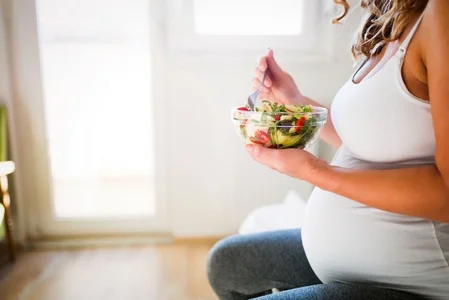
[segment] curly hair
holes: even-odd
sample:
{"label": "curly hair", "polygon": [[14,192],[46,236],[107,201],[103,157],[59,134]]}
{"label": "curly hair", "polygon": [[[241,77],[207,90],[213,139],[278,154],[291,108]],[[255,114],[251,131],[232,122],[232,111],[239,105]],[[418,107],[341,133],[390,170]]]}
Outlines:
{"label": "curly hair", "polygon": [[[357,34],[355,42],[352,46],[352,55],[356,58],[362,55],[369,58],[378,54],[382,51],[387,43],[398,40],[406,28],[417,14],[421,13],[426,7],[428,0],[361,0],[361,7],[367,11],[366,17],[362,24],[361,30]],[[335,3],[342,6],[344,10],[343,14],[333,20],[334,23],[339,23],[349,12],[350,6],[346,0],[334,0]]]}

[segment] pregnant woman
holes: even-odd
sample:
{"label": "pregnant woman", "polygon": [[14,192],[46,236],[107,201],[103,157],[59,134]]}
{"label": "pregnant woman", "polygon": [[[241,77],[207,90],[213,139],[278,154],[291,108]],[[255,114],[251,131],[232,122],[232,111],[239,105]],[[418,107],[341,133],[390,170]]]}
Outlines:
{"label": "pregnant woman", "polygon": [[[208,279],[220,300],[258,299],[263,300],[311,299],[322,300],[356,300],[449,299],[449,0],[362,0],[361,5],[368,12],[352,50],[353,54],[364,59],[361,65],[336,95],[331,108],[331,117],[320,137],[338,149],[331,165],[302,150],[277,150],[248,145],[246,149],[253,159],[273,169],[295,178],[309,182],[316,187],[308,202],[302,229],[229,237],[217,243],[210,252],[208,263]],[[269,77],[264,88],[264,98],[286,104],[319,104],[301,94],[291,77],[276,62],[272,51],[260,59],[253,86],[258,87],[263,72],[268,69]],[[349,7],[346,1],[338,0],[344,7],[347,14]],[[281,292],[272,293],[274,287]]]}

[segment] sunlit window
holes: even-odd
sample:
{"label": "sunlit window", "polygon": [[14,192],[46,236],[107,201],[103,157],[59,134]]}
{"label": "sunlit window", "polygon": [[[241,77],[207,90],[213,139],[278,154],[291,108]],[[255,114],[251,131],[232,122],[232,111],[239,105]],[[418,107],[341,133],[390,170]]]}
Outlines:
{"label": "sunlit window", "polygon": [[218,0],[194,0],[194,20],[196,33],[204,35],[250,35],[254,36],[261,35],[301,35],[303,27],[303,0],[228,0],[224,1]]}
{"label": "sunlit window", "polygon": [[150,12],[148,0],[38,0],[37,5],[39,37],[44,95],[44,103],[51,169],[53,196],[53,211],[57,218],[81,218],[151,216],[155,214],[154,184],[153,129],[151,89],[150,32]]}

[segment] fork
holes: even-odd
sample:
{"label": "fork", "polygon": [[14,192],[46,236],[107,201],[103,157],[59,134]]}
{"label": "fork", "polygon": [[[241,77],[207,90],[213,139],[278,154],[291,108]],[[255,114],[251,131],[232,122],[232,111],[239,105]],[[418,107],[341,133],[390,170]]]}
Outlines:
{"label": "fork", "polygon": [[265,79],[266,77],[267,71],[265,71],[263,75],[262,81],[261,84],[258,89],[251,94],[249,96],[247,102],[248,106],[251,111],[254,111],[257,101],[259,95],[262,88],[263,88]]}

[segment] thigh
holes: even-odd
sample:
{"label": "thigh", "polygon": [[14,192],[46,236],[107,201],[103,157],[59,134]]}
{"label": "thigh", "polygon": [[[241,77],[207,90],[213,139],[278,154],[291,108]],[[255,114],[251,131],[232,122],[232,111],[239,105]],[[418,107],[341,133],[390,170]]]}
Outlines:
{"label": "thigh", "polygon": [[216,244],[211,251],[208,260],[208,274],[212,287],[219,292],[224,289],[235,294],[244,295],[251,295],[277,288],[282,290],[321,283],[312,270],[304,252],[300,229],[268,232],[246,235],[237,235],[226,238]]}
{"label": "thigh", "polygon": [[257,298],[257,300],[337,300],[341,299],[344,300],[423,300],[425,299],[417,295],[416,295],[394,290],[379,288],[367,285],[355,284],[331,283],[327,284],[322,284],[300,288],[294,289],[288,291]]}

